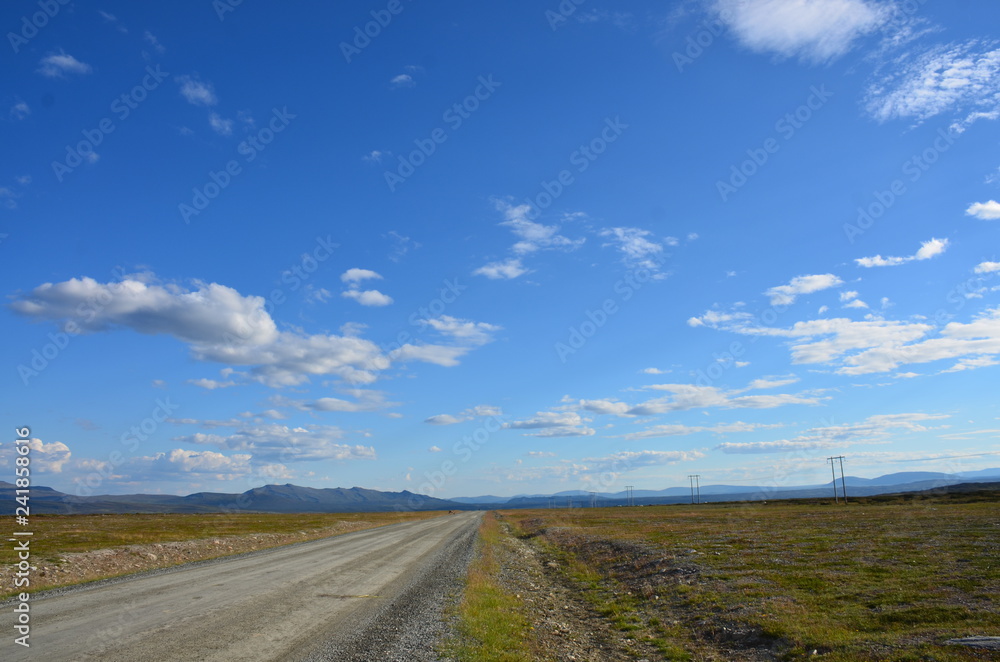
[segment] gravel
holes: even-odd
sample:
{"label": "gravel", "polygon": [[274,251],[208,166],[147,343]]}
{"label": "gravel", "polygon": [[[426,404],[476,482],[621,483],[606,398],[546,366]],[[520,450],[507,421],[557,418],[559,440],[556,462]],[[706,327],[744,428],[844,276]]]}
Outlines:
{"label": "gravel", "polygon": [[361,616],[355,626],[354,634],[345,640],[330,640],[303,658],[299,662],[316,662],[334,660],[340,662],[440,662],[437,649],[444,638],[450,634],[445,615],[446,608],[456,604],[461,593],[468,567],[474,555],[478,527],[466,527],[455,534],[453,538],[422,561],[419,570],[395,587],[392,596],[384,596],[368,614]]}

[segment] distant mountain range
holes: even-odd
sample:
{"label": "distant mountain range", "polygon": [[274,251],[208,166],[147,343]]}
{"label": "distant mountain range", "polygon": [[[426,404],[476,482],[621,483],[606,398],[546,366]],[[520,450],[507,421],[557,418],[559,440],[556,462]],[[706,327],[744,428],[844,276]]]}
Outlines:
{"label": "distant mountain range", "polygon": [[[626,492],[592,494],[584,491],[575,491],[502,497],[490,495],[441,499],[408,492],[385,492],[356,487],[318,489],[287,484],[263,486],[238,494],[204,492],[182,496],[141,494],[123,495],[75,496],[41,486],[31,487],[30,504],[31,514],[170,513],[189,513],[239,511],[293,513],[318,512],[375,512],[399,510],[468,510],[501,508],[581,507],[593,502],[601,506],[627,505]],[[871,479],[846,477],[848,496],[871,496],[890,493],[924,491],[958,484],[1000,482],[1000,468],[963,473],[905,472],[890,474]],[[833,489],[832,483],[783,487],[716,485],[703,485],[700,489],[700,501],[705,502],[831,497]],[[677,504],[691,502],[690,486],[658,490],[637,490],[632,494],[635,505]],[[13,514],[16,507],[14,485],[0,480],[0,514]]]}
{"label": "distant mountain range", "polygon": [[[136,494],[128,495],[105,495],[84,497],[66,494],[47,487],[32,486],[30,497],[31,514],[167,513],[188,513],[237,511],[294,513],[317,512],[362,512],[444,510],[471,509],[467,505],[408,492],[384,492],[356,487],[352,488],[318,489],[287,484],[283,485],[268,485],[237,494],[203,492],[184,496]],[[0,514],[13,514],[16,506],[14,485],[0,481]]]}

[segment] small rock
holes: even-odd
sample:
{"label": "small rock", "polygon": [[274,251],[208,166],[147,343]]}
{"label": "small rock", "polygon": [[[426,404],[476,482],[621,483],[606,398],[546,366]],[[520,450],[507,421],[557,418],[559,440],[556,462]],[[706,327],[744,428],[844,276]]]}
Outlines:
{"label": "small rock", "polygon": [[973,636],[947,640],[945,643],[951,645],[961,645],[980,649],[1000,651],[1000,637],[992,636]]}

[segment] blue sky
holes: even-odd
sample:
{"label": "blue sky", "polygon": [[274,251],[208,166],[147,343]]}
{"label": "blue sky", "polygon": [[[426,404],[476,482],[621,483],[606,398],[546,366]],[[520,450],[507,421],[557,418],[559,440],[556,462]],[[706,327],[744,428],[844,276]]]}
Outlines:
{"label": "blue sky", "polygon": [[[827,456],[845,455],[847,473],[869,477],[901,470],[963,471],[1000,465],[1000,412],[995,397],[1000,358],[1000,46],[997,4],[875,0],[480,3],[436,2],[269,3],[181,2],[170,6],[45,1],[4,4],[0,227],[4,292],[3,419],[32,429],[35,482],[73,493],[241,491],[267,483],[407,490],[441,496],[664,488],[699,473],[702,483],[792,485],[828,479]],[[14,477],[9,443],[0,458]]]}

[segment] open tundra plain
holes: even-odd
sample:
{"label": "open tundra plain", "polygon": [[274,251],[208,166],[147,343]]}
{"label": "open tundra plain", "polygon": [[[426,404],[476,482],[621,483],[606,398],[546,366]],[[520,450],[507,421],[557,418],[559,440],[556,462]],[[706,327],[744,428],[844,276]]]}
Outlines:
{"label": "open tundra plain", "polygon": [[[472,585],[464,607],[467,631],[493,653],[466,649],[466,660],[667,659],[679,660],[983,660],[1000,653],[946,643],[957,638],[1000,635],[1000,511],[995,494],[891,497],[854,500],[847,506],[815,501],[616,508],[499,511],[484,523],[493,579]],[[515,658],[499,652],[512,647],[511,639],[521,639]]]}

